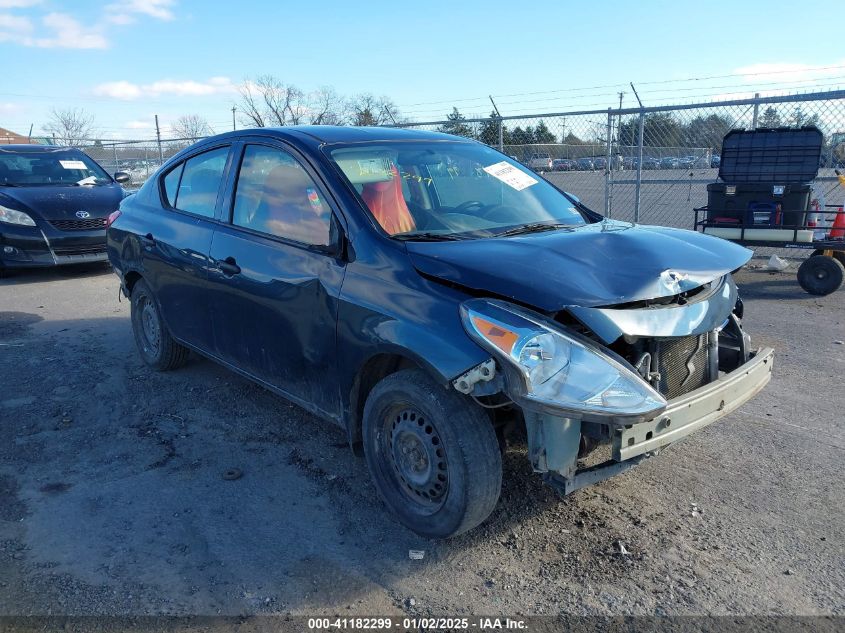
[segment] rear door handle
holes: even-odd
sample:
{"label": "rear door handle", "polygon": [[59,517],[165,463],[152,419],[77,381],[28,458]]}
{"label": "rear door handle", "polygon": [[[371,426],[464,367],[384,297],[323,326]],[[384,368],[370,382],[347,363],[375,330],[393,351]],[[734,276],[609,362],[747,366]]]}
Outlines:
{"label": "rear door handle", "polygon": [[223,260],[218,262],[218,268],[226,275],[231,276],[241,273],[241,268],[237,264],[235,258],[230,256]]}

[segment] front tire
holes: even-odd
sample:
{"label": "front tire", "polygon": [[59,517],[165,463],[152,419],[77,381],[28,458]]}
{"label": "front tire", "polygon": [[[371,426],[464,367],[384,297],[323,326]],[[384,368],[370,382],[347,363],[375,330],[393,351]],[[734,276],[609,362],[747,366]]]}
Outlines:
{"label": "front tire", "polygon": [[161,317],[158,305],[149,287],[143,280],[139,280],[132,289],[131,298],[131,319],[135,340],[142,359],[149,366],[159,371],[164,371],[178,368],[186,362],[189,354],[189,350],[175,341],[171,336]]}
{"label": "front tire", "polygon": [[494,509],[500,494],[502,474],[501,456],[495,431],[484,411],[456,392],[445,389],[419,369],[399,371],[381,380],[370,393],[365,404],[363,423],[364,452],[370,472],[380,496],[403,524],[420,535],[432,538],[447,538],[472,529],[484,521]]}

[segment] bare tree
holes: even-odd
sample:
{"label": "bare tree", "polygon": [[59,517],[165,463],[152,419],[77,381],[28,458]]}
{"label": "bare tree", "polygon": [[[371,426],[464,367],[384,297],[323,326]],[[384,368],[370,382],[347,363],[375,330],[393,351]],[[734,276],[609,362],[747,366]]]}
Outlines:
{"label": "bare tree", "polygon": [[61,110],[54,108],[51,111],[51,117],[49,122],[43,126],[44,131],[55,138],[56,142],[70,146],[78,146],[88,144],[95,133],[94,122],[94,116],[87,113],[82,108],[70,108]]}
{"label": "bare tree", "polygon": [[213,135],[214,132],[207,120],[202,116],[194,114],[180,116],[171,126],[171,132],[174,138],[195,140],[207,136]]}
{"label": "bare tree", "polygon": [[239,89],[241,96],[240,110],[242,123],[246,125],[258,127],[295,125],[305,121],[310,110],[306,95],[296,86],[286,84],[274,76],[270,75],[262,75],[253,80],[246,80]]}
{"label": "bare tree", "polygon": [[345,117],[345,109],[346,105],[344,101],[336,92],[332,87],[324,86],[311,94],[309,101],[309,111],[308,115],[311,124],[318,125],[342,125]]}
{"label": "bare tree", "polygon": [[392,100],[386,96],[376,97],[369,93],[363,93],[353,97],[348,104],[350,123],[357,126],[364,126],[381,125],[398,122],[399,116],[398,110]]}

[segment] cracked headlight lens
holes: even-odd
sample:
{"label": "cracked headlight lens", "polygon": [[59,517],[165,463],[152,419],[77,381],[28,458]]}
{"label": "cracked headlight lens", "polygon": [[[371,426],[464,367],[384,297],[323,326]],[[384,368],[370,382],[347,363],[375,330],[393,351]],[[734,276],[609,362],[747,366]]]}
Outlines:
{"label": "cracked headlight lens", "polygon": [[36,224],[32,218],[26,213],[8,208],[0,205],[0,222],[19,225],[30,226],[36,226]]}
{"label": "cracked headlight lens", "polygon": [[467,331],[478,343],[517,370],[522,379],[519,393],[510,394],[514,400],[522,398],[566,410],[610,417],[655,415],[667,406],[666,400],[637,374],[617,359],[600,348],[547,323],[541,317],[501,301],[474,299],[462,304],[462,319]]}

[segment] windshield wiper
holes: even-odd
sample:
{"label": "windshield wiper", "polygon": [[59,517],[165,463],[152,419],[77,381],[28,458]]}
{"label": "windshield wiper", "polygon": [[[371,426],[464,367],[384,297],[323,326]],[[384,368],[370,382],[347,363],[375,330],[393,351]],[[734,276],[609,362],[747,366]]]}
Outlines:
{"label": "windshield wiper", "polygon": [[494,237],[504,237],[537,232],[553,230],[572,227],[574,225],[559,223],[545,223],[535,222],[512,228],[494,235]]}
{"label": "windshield wiper", "polygon": [[415,233],[408,233],[393,235],[393,238],[406,241],[455,241],[469,239],[469,238],[453,234],[446,234],[430,232],[417,232]]}

